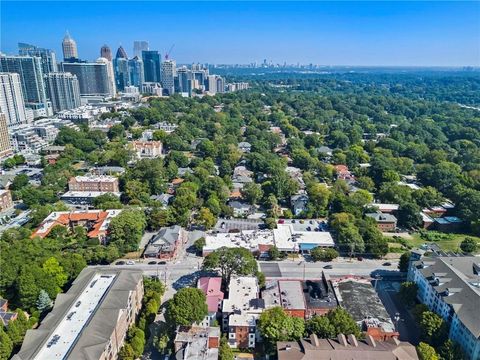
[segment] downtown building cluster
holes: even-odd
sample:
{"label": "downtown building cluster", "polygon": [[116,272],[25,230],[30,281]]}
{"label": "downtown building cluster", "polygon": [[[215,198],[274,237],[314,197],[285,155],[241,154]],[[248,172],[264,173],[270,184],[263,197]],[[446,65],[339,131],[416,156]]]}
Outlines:
{"label": "downtown building cluster", "polygon": [[[63,61],[58,62],[54,51],[25,43],[18,43],[18,54],[12,55],[0,54],[0,157],[8,156],[14,151],[26,150],[17,147],[17,132],[25,133],[27,128],[32,135],[36,130],[30,129],[35,119],[46,118],[76,110],[92,104],[100,104],[112,99],[138,102],[143,94],[147,96],[170,96],[176,93],[186,96],[199,96],[248,89],[248,83],[226,84],[224,78],[209,73],[208,67],[197,64],[189,66],[179,66],[166,54],[163,60],[160,53],[155,50],[150,50],[146,41],[134,41],[134,55],[131,59],[121,45],[113,57],[110,46],[103,45],[100,50],[100,57],[93,62],[82,60],[79,56],[76,41],[67,33],[62,41]],[[30,136],[28,141],[38,142]]]}

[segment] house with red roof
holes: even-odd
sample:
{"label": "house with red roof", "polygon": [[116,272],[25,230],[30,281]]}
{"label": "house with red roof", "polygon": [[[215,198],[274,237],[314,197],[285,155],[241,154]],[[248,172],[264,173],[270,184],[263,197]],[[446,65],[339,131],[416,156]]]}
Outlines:
{"label": "house with red roof", "polygon": [[200,325],[206,327],[213,325],[214,321],[216,320],[218,311],[221,307],[222,302],[224,298],[224,294],[221,290],[222,277],[203,277],[198,280],[197,287],[204,292],[206,296],[206,300],[208,308],[208,314],[205,318]]}

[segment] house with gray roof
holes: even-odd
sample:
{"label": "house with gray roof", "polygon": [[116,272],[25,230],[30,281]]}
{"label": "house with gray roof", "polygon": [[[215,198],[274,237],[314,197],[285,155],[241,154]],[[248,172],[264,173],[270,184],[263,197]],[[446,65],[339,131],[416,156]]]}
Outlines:
{"label": "house with gray roof", "polygon": [[411,262],[407,278],[418,285],[417,299],[424,304],[432,311],[438,314],[450,325],[449,338],[459,343],[468,359],[475,360],[480,359],[480,258],[473,256],[438,256],[434,257],[424,257],[420,260]]}
{"label": "house with gray roof", "polygon": [[130,269],[126,270],[110,267],[88,267],[79,274],[68,291],[57,296],[53,309],[42,321],[37,329],[27,331],[20,351],[14,356],[12,360],[26,360],[34,359],[41,360],[64,359],[86,360],[103,359],[115,359],[124,343],[128,328],[133,324],[142,305],[143,291],[143,274],[141,270]]}
{"label": "house with gray roof", "polygon": [[147,246],[144,252],[144,257],[150,258],[171,259],[175,257],[178,251],[178,249],[186,243],[188,236],[187,232],[181,227],[177,225],[161,228],[159,232],[153,237]]}

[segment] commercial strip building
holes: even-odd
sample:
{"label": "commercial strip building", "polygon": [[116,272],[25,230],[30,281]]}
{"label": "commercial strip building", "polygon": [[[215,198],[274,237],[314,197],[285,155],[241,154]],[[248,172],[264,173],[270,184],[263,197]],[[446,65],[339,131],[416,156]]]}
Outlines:
{"label": "commercial strip building", "polygon": [[12,358],[16,360],[31,360],[74,359],[78,360],[109,359],[116,359],[125,339],[128,328],[133,324],[142,305],[143,291],[143,273],[139,270],[121,270],[110,268],[104,269],[92,267],[83,270],[66,293],[58,295],[52,310],[35,330],[28,330],[19,353]]}
{"label": "commercial strip building", "polygon": [[216,232],[205,235],[206,243],[203,249],[203,255],[205,256],[217,249],[221,247],[242,247],[247,249],[259,256],[267,256],[268,251],[272,246],[276,246],[280,251],[287,252],[294,252],[309,253],[314,247],[334,247],[334,242],[330,233],[323,230],[321,222],[313,220],[281,220],[282,223],[277,224],[277,228],[272,230],[267,229],[249,230],[258,227],[258,222],[246,222],[244,227],[241,220],[235,220],[230,221],[222,220],[220,227],[227,227],[227,222],[230,229],[237,221],[240,228],[247,228],[236,232]]}
{"label": "commercial strip building", "polygon": [[474,360],[480,358],[480,313],[479,309],[480,301],[480,258],[473,256],[460,256],[456,257],[438,256],[440,257],[425,258],[411,262],[408,273],[408,279],[418,285],[417,297],[420,302],[428,306],[430,310],[438,314],[450,325],[449,338],[458,342],[469,359]]}
{"label": "commercial strip building", "polygon": [[223,299],[222,310],[222,324],[224,331],[228,333],[228,342],[231,348],[254,348],[257,341],[260,337],[257,327],[257,320],[265,308],[263,299],[259,299],[259,285],[256,277],[238,277],[230,279],[228,299]]}
{"label": "commercial strip building", "polygon": [[72,230],[77,226],[83,226],[87,231],[87,236],[91,239],[99,238],[98,239],[100,243],[106,243],[108,227],[112,219],[120,214],[121,210],[90,210],[86,211],[77,211],[67,212],[69,211],[52,212],[33,233],[31,237],[36,237],[45,238],[55,226],[64,226]]}
{"label": "commercial strip building", "polygon": [[400,336],[396,330],[391,318],[371,283],[372,279],[352,276],[331,279],[336,298],[341,306],[346,309],[357,323],[361,330],[366,332],[378,341]]}
{"label": "commercial strip building", "polygon": [[277,342],[277,355],[279,360],[367,360],[418,360],[418,356],[415,347],[409,343],[405,342],[400,342],[396,337],[386,341],[380,342],[375,341],[371,336],[367,335],[365,340],[359,340],[353,335],[349,335],[339,334],[337,339],[319,339],[314,333],[307,339],[303,339],[299,341]]}
{"label": "commercial strip building", "polygon": [[307,280],[303,281],[295,280],[276,280],[268,281],[265,288],[261,295],[267,309],[273,307],[280,306],[289,314],[296,317],[307,319],[314,315],[323,315],[339,306],[329,276],[322,272],[322,280]]}

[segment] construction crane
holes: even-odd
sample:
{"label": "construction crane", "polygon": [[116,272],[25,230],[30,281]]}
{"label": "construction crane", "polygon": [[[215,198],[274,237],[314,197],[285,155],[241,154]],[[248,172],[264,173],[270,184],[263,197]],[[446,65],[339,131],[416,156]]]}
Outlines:
{"label": "construction crane", "polygon": [[175,45],[174,43],[170,48],[168,52],[165,53],[165,60],[168,60],[169,59],[169,55],[170,55]]}

